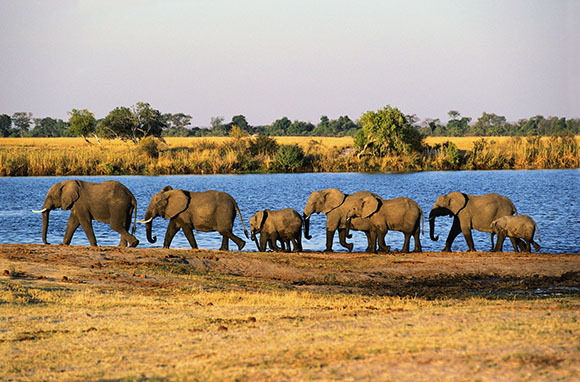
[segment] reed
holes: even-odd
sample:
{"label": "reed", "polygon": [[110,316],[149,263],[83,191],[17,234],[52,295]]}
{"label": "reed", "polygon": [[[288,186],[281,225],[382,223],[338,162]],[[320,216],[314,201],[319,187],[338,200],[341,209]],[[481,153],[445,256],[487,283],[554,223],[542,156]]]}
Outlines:
{"label": "reed", "polygon": [[[109,140],[89,145],[81,138],[0,138],[0,176],[55,176],[78,175],[156,175],[187,174],[215,174],[282,171],[276,165],[275,152],[254,154],[250,150],[251,138],[234,139],[225,137],[183,138],[172,137],[157,143],[158,147],[149,147],[155,154],[141,150],[133,143],[114,140]],[[565,137],[488,137],[484,138],[466,137],[448,138],[430,137],[425,140],[426,146],[423,152],[405,156],[393,156],[381,157],[359,156],[353,147],[353,139],[349,137],[275,137],[278,145],[298,145],[306,155],[298,171],[317,172],[396,172],[430,170],[444,170],[539,169],[578,168],[580,160],[578,146],[580,137]]]}

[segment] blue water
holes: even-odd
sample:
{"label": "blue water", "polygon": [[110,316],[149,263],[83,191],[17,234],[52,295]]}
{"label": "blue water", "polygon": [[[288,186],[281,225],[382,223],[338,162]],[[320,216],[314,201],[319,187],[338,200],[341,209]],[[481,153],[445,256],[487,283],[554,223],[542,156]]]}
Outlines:
{"label": "blue water", "polygon": [[[499,171],[424,172],[405,174],[373,174],[339,173],[220,175],[84,177],[0,177],[0,243],[41,243],[42,216],[32,213],[30,209],[41,209],[47,191],[55,183],[67,179],[80,179],[93,182],[100,182],[111,179],[120,181],[132,191],[138,201],[138,219],[142,218],[152,195],[167,185],[193,191],[213,189],[227,192],[237,200],[247,228],[251,216],[260,209],[294,208],[301,214],[311,191],[337,187],[347,194],[366,189],[388,199],[406,195],[420,204],[425,216],[425,233],[421,238],[424,251],[440,251],[443,247],[452,222],[452,218],[438,217],[436,224],[436,234],[440,236],[438,243],[429,240],[427,216],[438,195],[456,191],[477,195],[493,192],[507,196],[513,201],[520,214],[530,215],[538,223],[543,251],[555,253],[580,253],[580,213],[579,208],[580,170],[540,170],[516,171]],[[311,217],[311,240],[303,240],[304,250],[318,251],[325,249],[325,215],[319,214]],[[51,212],[48,241],[55,244],[61,243],[70,211],[55,210]],[[143,226],[139,224],[136,235],[140,242],[139,247],[162,247],[167,221],[158,217],[153,223],[153,233],[159,238],[156,244],[148,244]],[[95,233],[99,245],[114,246],[119,243],[119,235],[104,224],[93,221]],[[221,236],[216,232],[194,232],[200,248],[215,249],[220,248]],[[489,233],[473,231],[476,250],[489,250]],[[401,249],[403,242],[403,233],[389,232],[385,241],[394,248]],[[360,232],[353,232],[354,251],[365,251],[367,238]],[[180,231],[172,241],[172,248],[189,248],[188,241]],[[84,231],[79,227],[72,241],[72,245],[89,245]],[[460,234],[453,244],[453,250],[467,250],[467,244]],[[237,217],[234,226],[234,233],[243,238],[243,229]],[[256,251],[256,245],[248,239],[245,251]],[[335,236],[334,250],[345,251]],[[511,251],[511,245],[507,239],[503,248]],[[230,248],[237,247],[230,241]]]}

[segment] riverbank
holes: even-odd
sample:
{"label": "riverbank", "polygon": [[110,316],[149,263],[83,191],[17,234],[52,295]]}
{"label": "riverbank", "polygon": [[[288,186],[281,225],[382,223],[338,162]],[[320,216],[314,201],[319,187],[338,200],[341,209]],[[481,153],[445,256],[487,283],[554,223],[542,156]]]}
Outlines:
{"label": "riverbank", "polygon": [[580,374],[580,354],[575,336],[580,310],[580,254],[450,253],[426,253],[402,255],[378,255],[358,253],[301,253],[297,254],[105,247],[94,248],[11,244],[0,246],[0,317],[3,322],[0,339],[0,375],[7,379],[43,380],[48,379],[226,379],[230,380],[283,379],[493,379],[576,380]]}
{"label": "riverbank", "polygon": [[[255,138],[206,137],[202,138],[166,138],[164,143],[155,141],[141,148],[130,142],[103,140],[100,145],[95,141],[90,145],[80,138],[0,138],[0,176],[122,175],[232,174],[237,173],[281,172],[393,172],[437,170],[552,169],[578,168],[580,164],[579,137],[484,137],[428,137],[425,141],[427,146],[423,152],[405,156],[393,156],[381,157],[359,156],[354,149],[352,137],[274,137],[274,147],[268,142],[257,142]],[[296,151],[279,149],[297,144],[300,148]]]}

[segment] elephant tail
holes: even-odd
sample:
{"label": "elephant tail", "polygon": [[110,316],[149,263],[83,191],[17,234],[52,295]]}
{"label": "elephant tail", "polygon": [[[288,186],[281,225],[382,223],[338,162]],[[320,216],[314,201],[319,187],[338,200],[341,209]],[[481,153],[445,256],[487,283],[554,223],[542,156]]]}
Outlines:
{"label": "elephant tail", "polygon": [[539,229],[537,225],[538,224],[534,222],[535,227],[537,235],[539,241],[542,241],[540,235]]}
{"label": "elephant tail", "polygon": [[134,235],[136,231],[137,212],[137,204],[136,200],[133,195],[132,201],[132,205],[134,209],[134,217],[133,226],[131,231],[131,235],[132,233]]}
{"label": "elephant tail", "polygon": [[243,227],[245,236],[249,239],[250,238],[247,230],[244,223],[241,213],[237,204],[234,199],[234,205],[241,222]]}

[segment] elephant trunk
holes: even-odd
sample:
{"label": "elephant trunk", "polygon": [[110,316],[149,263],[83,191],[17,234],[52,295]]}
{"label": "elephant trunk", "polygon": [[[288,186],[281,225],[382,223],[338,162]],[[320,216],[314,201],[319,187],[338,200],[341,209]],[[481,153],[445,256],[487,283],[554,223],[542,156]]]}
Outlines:
{"label": "elephant trunk", "polygon": [[263,252],[264,251],[261,247],[259,242],[256,236],[254,235],[253,239],[259,252]]}
{"label": "elephant trunk", "polygon": [[42,213],[42,239],[44,244],[49,244],[47,240],[47,234],[49,222],[49,216],[50,210],[47,210]]}
{"label": "elephant trunk", "polygon": [[312,239],[312,237],[309,233],[310,221],[310,215],[307,216],[306,214],[303,215],[304,225],[304,237],[308,240]]}
{"label": "elephant trunk", "polygon": [[435,227],[435,218],[441,216],[452,216],[452,214],[448,209],[439,207],[434,207],[430,212],[429,216],[430,238],[432,241],[436,241],[440,238],[439,237],[434,235]]}

